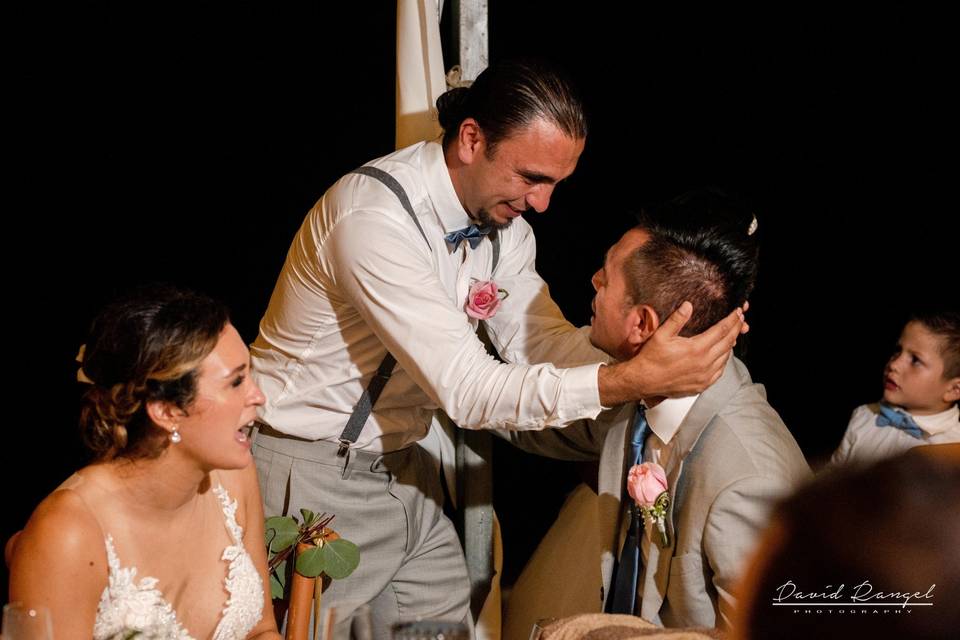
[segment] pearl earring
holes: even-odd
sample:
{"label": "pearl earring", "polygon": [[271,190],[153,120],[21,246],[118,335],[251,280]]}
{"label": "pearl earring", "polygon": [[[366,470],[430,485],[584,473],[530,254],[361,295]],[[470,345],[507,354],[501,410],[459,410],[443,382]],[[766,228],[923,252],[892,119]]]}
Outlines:
{"label": "pearl earring", "polygon": [[170,435],[170,441],[174,444],[181,442],[182,438],[178,431],[177,427],[174,427]]}

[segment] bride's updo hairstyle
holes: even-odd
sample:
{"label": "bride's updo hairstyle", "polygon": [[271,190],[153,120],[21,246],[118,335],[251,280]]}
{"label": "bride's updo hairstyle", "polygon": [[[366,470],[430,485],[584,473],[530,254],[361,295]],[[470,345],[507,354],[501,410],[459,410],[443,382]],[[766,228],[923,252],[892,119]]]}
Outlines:
{"label": "bride's updo hairstyle", "polygon": [[215,348],[220,334],[230,319],[225,306],[205,296],[167,286],[154,286],[139,290],[108,305],[94,320],[82,356],[80,378],[91,383],[82,400],[80,423],[82,438],[97,460],[155,458],[171,443],[168,433],[153,423],[147,412],[147,404],[154,401],[170,403],[186,412],[196,397],[199,364]]}

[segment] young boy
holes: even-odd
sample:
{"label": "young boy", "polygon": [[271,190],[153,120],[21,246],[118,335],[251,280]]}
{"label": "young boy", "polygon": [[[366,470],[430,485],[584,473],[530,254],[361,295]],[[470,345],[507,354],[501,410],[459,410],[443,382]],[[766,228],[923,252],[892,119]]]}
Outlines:
{"label": "young boy", "polygon": [[852,462],[867,463],[895,455],[915,446],[925,444],[960,443],[960,411],[957,406],[960,395],[960,312],[949,312],[916,315],[904,326],[896,351],[886,365],[884,373],[884,394],[881,402],[858,407],[854,412],[842,441],[831,459],[831,465],[840,465]]}

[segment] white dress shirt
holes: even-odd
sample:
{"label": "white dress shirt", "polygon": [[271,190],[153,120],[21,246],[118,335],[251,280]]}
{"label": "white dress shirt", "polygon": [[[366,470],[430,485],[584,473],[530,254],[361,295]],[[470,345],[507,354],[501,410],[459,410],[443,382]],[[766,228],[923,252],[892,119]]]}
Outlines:
{"label": "white dress shirt", "polygon": [[923,432],[922,438],[916,438],[902,430],[892,426],[879,427],[875,424],[879,411],[879,405],[875,403],[861,406],[855,409],[839,447],[832,456],[830,462],[831,466],[853,463],[860,464],[867,464],[902,453],[915,446],[929,444],[953,444],[960,443],[960,410],[955,406],[937,414],[922,416],[910,415]]}
{"label": "white dress shirt", "polygon": [[[665,399],[653,407],[646,410],[646,417],[650,430],[645,440],[643,451],[643,461],[655,463],[666,469],[675,452],[673,438],[687,414],[699,397],[698,393],[692,396]],[[641,538],[641,550],[644,566],[646,566],[651,540],[655,536],[659,536],[655,527],[646,526],[644,531],[645,535]],[[643,580],[638,580],[638,588],[642,599]]]}
{"label": "white dress shirt", "polygon": [[529,366],[500,364],[488,355],[476,335],[476,322],[463,311],[471,281],[491,279],[492,249],[488,239],[472,250],[466,241],[452,251],[443,236],[472,223],[454,191],[439,143],[419,143],[368,164],[389,172],[404,188],[428,241],[424,239],[394,193],[373,178],[351,173],[334,184],[308,214],[292,244],[251,351],[254,376],[267,398],[260,417],[278,431],[309,439],[337,440],[362,392],[389,348],[398,363],[355,446],[370,451],[394,451],[425,437],[433,411],[440,406],[460,427],[537,429],[595,416],[601,411],[597,381],[598,357],[592,358],[583,334],[566,322],[534,268],[536,245],[530,226],[520,218],[500,233],[500,257],[493,280],[509,294],[487,328],[494,344],[507,361],[515,351],[532,361],[549,353],[568,362],[594,362],[563,370],[548,364]]}
{"label": "white dress shirt", "polygon": [[680,425],[695,402],[699,398],[699,394],[691,396],[665,399],[651,408],[646,409],[646,417],[650,430],[645,442],[643,460],[649,462],[655,462],[665,469],[668,465],[673,453],[672,440]]}

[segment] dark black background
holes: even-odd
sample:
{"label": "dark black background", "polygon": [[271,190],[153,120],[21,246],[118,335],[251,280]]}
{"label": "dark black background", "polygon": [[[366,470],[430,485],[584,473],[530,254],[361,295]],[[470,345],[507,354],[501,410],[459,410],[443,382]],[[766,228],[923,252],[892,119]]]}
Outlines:
{"label": "dark black background", "polygon": [[[575,176],[559,189],[547,214],[529,216],[541,247],[537,265],[563,310],[575,324],[589,321],[590,277],[606,249],[630,223],[624,210],[707,183],[727,187],[756,207],[763,244],[761,278],[751,305],[746,361],[814,464],[837,445],[852,407],[879,396],[881,369],[908,310],[926,303],[956,304],[955,101],[945,42],[945,17],[904,5],[860,11],[810,5],[731,11],[680,9],[668,14],[631,4],[490,1],[491,58],[538,54],[565,66],[581,86],[590,110],[592,132]],[[195,2],[188,5],[123,3],[7,10],[8,71],[5,75],[7,396],[12,412],[5,428],[3,537],[22,526],[34,505],[83,461],[76,434],[77,397],[74,356],[95,310],[116,293],[136,283],[163,280],[206,291],[227,301],[243,337],[252,341],[290,240],[308,208],[339,175],[393,148],[395,9],[392,2],[262,4]],[[566,465],[532,460],[498,445],[497,505],[507,539],[507,580],[513,578],[576,478]]]}

